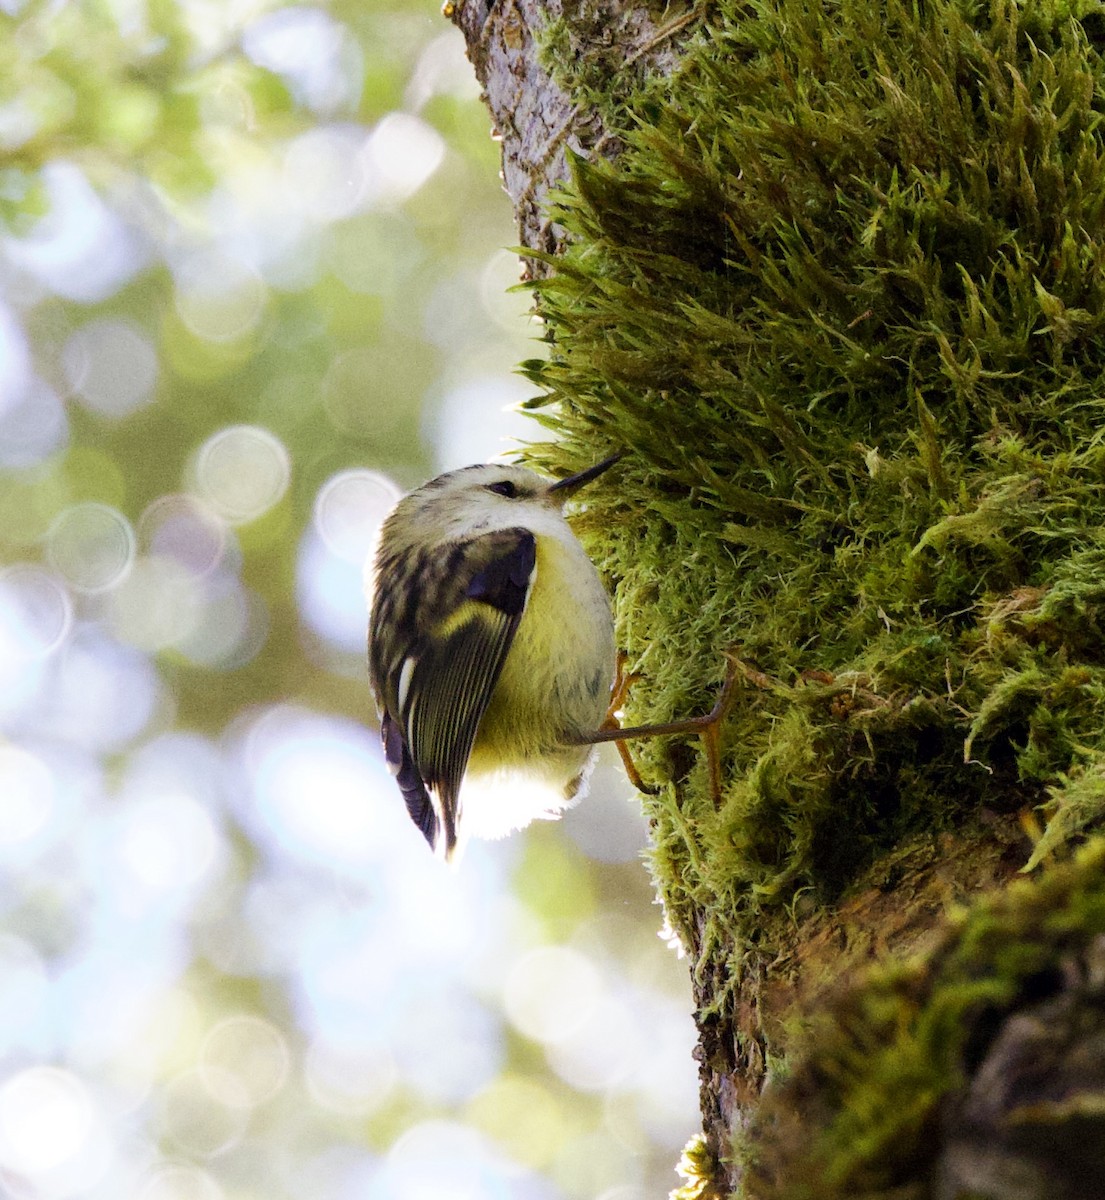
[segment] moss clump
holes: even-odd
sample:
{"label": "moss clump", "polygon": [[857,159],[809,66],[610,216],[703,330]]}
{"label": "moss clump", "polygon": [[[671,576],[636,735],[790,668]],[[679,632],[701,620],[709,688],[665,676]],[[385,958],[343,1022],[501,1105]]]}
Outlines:
{"label": "moss clump", "polygon": [[[957,1172],[955,1142],[966,1133],[963,1115],[972,1105],[954,1100],[1003,1036],[1006,1041],[1004,1088],[989,1080],[987,1102],[998,1118],[992,1133],[995,1150],[1005,1134],[1016,1144],[1017,1172],[994,1191],[986,1171],[976,1173],[977,1196],[1071,1195],[1064,1177],[1064,1134],[1092,1135],[1097,1155],[1105,1129],[1105,1109],[1097,1066],[1067,1062],[1072,1087],[1066,1088],[1053,1068],[1043,1082],[1035,1074],[1044,1065],[1035,1033],[1022,1015],[1019,1027],[1010,1018],[1035,1010],[1059,1026],[1064,999],[1082,1031],[1101,1007],[1100,938],[1105,932],[1105,841],[1098,839],[1067,866],[955,915],[940,945],[921,962],[880,968],[823,1011],[794,1057],[799,1060],[788,1077],[768,1090],[741,1147],[748,1194],[762,1200],[886,1200],[929,1196],[932,1179]],[[1090,1195],[1101,1177],[1095,1168],[1085,1181]],[[1039,1148],[1031,1146],[1034,1134],[1043,1133]],[[946,1195],[966,1195],[945,1184]]]}
{"label": "moss clump", "polygon": [[704,1137],[697,1135],[686,1144],[677,1168],[684,1181],[682,1185],[670,1193],[669,1200],[723,1200],[722,1195],[717,1189],[714,1181],[717,1173],[717,1164],[712,1161]]}
{"label": "moss clump", "polygon": [[1049,805],[1048,847],[1100,819],[1105,801],[1105,645],[1100,636],[1105,593],[1105,17],[1099,5],[841,0],[717,1],[658,106],[649,94],[616,165],[581,162],[556,215],[574,239],[540,294],[554,345],[551,361],[527,364],[544,393],[534,411],[566,440],[530,451],[543,467],[581,466],[608,444],[630,452],[579,522],[615,587],[620,639],[644,678],[632,695],[631,722],[663,720],[708,709],[730,647],[745,665],[744,682],[723,739],[726,792],[715,808],[701,760],[679,743],[641,747],[652,778],[675,782],[652,803],[655,875],[671,919],[689,945],[729,944],[736,959],[765,939],[765,919],[801,894],[832,902],[875,858],[907,835],[967,826],[984,810]]}

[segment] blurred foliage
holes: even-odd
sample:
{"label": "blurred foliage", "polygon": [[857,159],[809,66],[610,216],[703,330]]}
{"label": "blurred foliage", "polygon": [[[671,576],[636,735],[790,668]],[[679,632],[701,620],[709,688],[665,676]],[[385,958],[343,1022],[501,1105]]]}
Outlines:
{"label": "blurred foliage", "polygon": [[[667,1189],[676,1150],[695,1123],[690,1019],[639,862],[640,828],[620,797],[547,830],[477,851],[454,878],[430,862],[380,765],[364,668],[360,564],[381,513],[321,505],[333,484],[395,492],[466,456],[491,457],[527,427],[500,410],[529,391],[511,372],[532,341],[523,294],[503,300],[519,273],[495,145],[457,34],[428,6],[395,1],[291,7],[262,3],[17,0],[0,11],[0,784],[0,919],[0,1165],[53,1196],[182,1198],[443,1196],[455,1178],[490,1196],[643,1196]],[[603,1021],[548,1035],[525,964],[548,942],[585,983],[560,1009],[591,1003]],[[70,1099],[81,1120],[47,1151],[34,1122],[54,1135]],[[244,1099],[235,1089],[268,1073],[273,1094]]]}
{"label": "blurred foliage", "polygon": [[[123,318],[159,351],[155,401],[124,421],[71,405],[69,447],[33,470],[4,478],[0,509],[38,514],[36,521],[5,519],[0,537],[11,551],[37,539],[62,506],[98,499],[120,507],[132,519],[185,474],[191,456],[208,435],[225,425],[256,420],[284,440],[296,462],[289,504],[241,531],[246,579],[264,598],[273,619],[272,639],[286,655],[259,655],[214,694],[204,677],[180,669],[173,680],[186,722],[215,730],[252,694],[289,693],[288,682],[314,674],[313,700],[364,710],[359,681],[307,670],[293,652],[300,640],[292,598],[292,511],[304,512],[328,475],[353,464],[386,462],[407,483],[432,469],[422,430],[421,400],[485,358],[504,362],[493,325],[463,347],[470,362],[449,361],[448,330],[424,329],[443,265],[471,282],[495,247],[509,240],[506,199],[495,195],[496,152],[479,106],[454,77],[428,97],[420,115],[448,140],[445,161],[423,191],[402,205],[373,208],[302,229],[288,252],[304,275],[290,288],[251,279],[262,294],[261,308],[237,335],[212,339],[189,327],[175,304],[173,263],[145,262],[117,289],[77,307],[62,296],[42,294],[22,312],[37,371],[62,396],[72,388],[62,369],[66,342],[81,323],[95,317]],[[77,163],[95,185],[127,196],[147,255],[161,237],[172,243],[233,239],[210,214],[211,196],[238,189],[239,221],[248,221],[250,196],[240,193],[269,183],[289,140],[328,121],[373,123],[399,105],[418,56],[440,31],[428,14],[349,7],[361,25],[345,28],[344,104],[318,114],[293,98],[291,85],[242,54],[243,31],[220,6],[160,4],[128,13],[125,6],[42,3],[3,20],[5,110],[9,121],[9,229],[25,232],[42,214],[43,196],[36,180],[44,162],[62,157]],[[339,278],[325,268],[325,259],[340,257],[364,278]],[[285,177],[290,209],[294,210],[295,178]],[[274,6],[261,4],[248,16],[260,20]]]}

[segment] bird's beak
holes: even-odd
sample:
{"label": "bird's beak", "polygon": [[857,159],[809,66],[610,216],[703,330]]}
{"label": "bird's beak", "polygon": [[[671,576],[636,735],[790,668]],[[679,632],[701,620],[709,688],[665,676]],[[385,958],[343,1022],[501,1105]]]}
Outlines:
{"label": "bird's beak", "polygon": [[580,488],[592,481],[621,459],[623,455],[619,452],[582,471],[552,483],[547,489],[547,493],[555,499],[557,503],[562,503]]}

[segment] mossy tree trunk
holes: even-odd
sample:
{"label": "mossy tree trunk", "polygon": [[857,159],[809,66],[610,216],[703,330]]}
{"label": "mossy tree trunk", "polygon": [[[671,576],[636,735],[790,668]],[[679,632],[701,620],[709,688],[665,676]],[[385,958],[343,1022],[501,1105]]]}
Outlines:
{"label": "mossy tree trunk", "polygon": [[582,466],[617,446],[629,454],[595,491],[580,525],[615,588],[620,638],[637,672],[630,723],[667,720],[707,708],[730,655],[741,683],[721,740],[724,784],[718,797],[693,742],[644,746],[655,883],[690,960],[697,1013],[705,1138],[687,1159],[687,1196],[1021,1200],[1105,1196],[1105,849],[1095,836],[1105,800],[1105,10],[1096,1],[774,0],[661,6],[598,0],[452,0],[504,145],[504,170],[550,335],[550,360],[527,365],[544,393],[534,412],[563,439],[531,453],[545,467]]}

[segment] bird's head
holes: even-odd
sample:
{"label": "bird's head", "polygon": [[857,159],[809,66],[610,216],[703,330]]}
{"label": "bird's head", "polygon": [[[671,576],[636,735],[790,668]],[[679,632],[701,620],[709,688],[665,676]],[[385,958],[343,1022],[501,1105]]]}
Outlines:
{"label": "bird's head", "polygon": [[551,480],[529,469],[513,464],[480,464],[448,472],[433,479],[401,500],[389,521],[393,533],[413,541],[433,537],[449,540],[475,533],[519,526],[540,530],[552,521],[559,524],[564,503],[581,488],[612,466],[622,456],[614,455],[583,471],[559,480]]}

